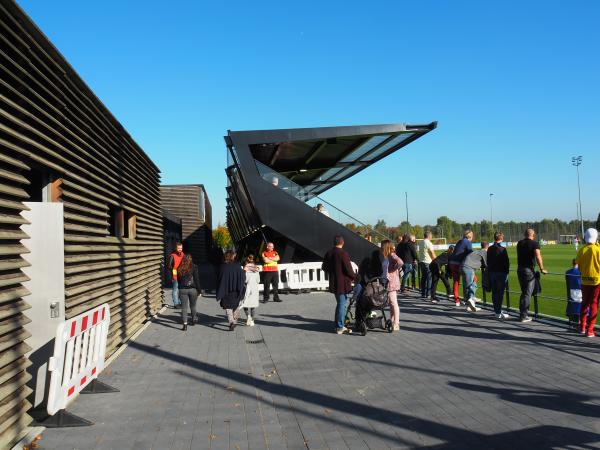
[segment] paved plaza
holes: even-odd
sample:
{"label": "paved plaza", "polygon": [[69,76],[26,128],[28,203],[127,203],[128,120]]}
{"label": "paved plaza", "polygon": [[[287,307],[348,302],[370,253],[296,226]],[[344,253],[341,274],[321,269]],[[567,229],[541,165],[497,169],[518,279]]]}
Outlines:
{"label": "paved plaza", "polygon": [[181,332],[177,310],[166,310],[101,374],[101,380],[120,389],[121,393],[80,396],[68,410],[96,423],[88,428],[47,429],[38,443],[42,449],[375,449],[428,447],[438,449],[600,448],[600,338],[591,340],[550,324],[494,321],[489,310],[471,314],[448,303],[431,304],[414,297],[401,297],[401,332],[372,331],[366,336],[333,334],[333,295],[324,293],[282,296],[284,302],[261,305],[255,327],[239,326],[229,333],[224,315],[212,297],[200,301],[200,324]]}

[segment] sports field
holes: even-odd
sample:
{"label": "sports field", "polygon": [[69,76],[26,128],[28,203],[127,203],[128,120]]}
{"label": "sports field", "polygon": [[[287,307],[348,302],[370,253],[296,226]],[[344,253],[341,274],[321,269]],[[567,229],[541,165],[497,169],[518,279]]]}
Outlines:
{"label": "sports field", "polygon": [[[546,275],[542,275],[541,282],[542,292],[538,297],[539,312],[543,314],[564,318],[566,306],[566,294],[565,271],[571,267],[571,261],[576,255],[575,249],[573,245],[548,245],[541,248],[542,257],[544,262],[544,266],[550,273]],[[508,251],[511,265],[511,271],[509,275],[510,304],[511,308],[518,308],[519,302],[520,289],[516,272],[517,260],[516,251],[516,247],[508,247]],[[487,301],[491,304],[491,293],[486,293]],[[478,289],[477,297],[483,298],[482,290]],[[533,298],[532,299],[530,310],[532,314],[534,310]],[[460,293],[462,294],[462,285]]]}

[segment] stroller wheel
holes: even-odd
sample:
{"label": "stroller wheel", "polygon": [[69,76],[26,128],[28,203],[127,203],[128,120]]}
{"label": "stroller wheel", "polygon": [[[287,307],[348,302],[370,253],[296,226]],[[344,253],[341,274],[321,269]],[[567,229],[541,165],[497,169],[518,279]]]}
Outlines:
{"label": "stroller wheel", "polygon": [[391,320],[389,319],[388,319],[385,324],[385,327],[388,333],[391,333],[393,330],[393,325]]}

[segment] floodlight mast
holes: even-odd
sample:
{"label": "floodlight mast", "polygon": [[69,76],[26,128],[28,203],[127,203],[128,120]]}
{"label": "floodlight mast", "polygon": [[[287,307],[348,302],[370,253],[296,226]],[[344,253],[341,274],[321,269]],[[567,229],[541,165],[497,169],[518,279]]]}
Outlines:
{"label": "floodlight mast", "polygon": [[576,167],[577,173],[578,196],[579,202],[579,216],[581,228],[581,239],[584,235],[584,225],[582,213],[581,196],[580,184],[579,167],[582,163],[582,156],[580,155],[576,157],[575,156],[571,158],[572,165]]}
{"label": "floodlight mast", "polygon": [[494,194],[495,193],[491,193],[489,194],[490,210],[490,218],[491,228],[493,232],[493,210],[492,201],[492,197]]}

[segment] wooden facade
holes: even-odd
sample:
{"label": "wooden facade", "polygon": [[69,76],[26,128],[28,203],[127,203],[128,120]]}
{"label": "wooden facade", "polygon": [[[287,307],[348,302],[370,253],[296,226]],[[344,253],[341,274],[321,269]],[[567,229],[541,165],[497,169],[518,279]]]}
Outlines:
{"label": "wooden facade", "polygon": [[[207,262],[212,248],[212,212],[209,200],[203,185],[160,185],[162,208],[182,219],[182,229],[184,249],[192,255],[193,260],[197,263]],[[174,249],[166,249],[168,253]]]}
{"label": "wooden facade", "polygon": [[160,265],[163,254],[162,218],[159,197],[159,170],[29,18],[12,0],[0,0],[0,374],[0,449],[8,446],[31,421],[26,413],[30,406],[27,400],[30,390],[26,385],[28,380],[27,335],[23,327],[27,322],[27,291],[21,284],[28,278],[19,270],[27,264],[21,256],[27,252],[25,233],[19,227],[25,222],[21,215],[24,201],[60,201],[64,204],[65,262],[65,311],[67,319],[105,302],[111,306],[111,322],[107,353],[109,355],[161,307]]}

